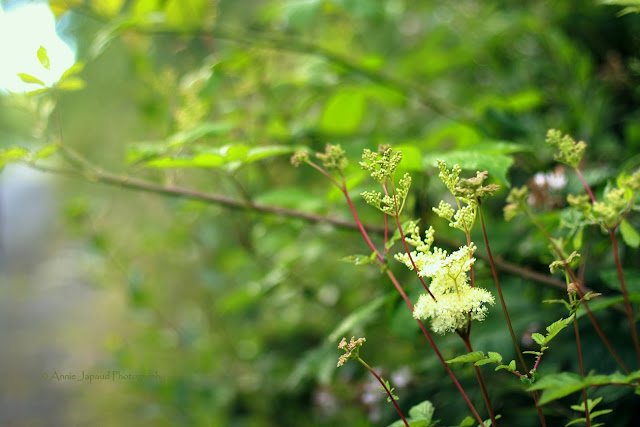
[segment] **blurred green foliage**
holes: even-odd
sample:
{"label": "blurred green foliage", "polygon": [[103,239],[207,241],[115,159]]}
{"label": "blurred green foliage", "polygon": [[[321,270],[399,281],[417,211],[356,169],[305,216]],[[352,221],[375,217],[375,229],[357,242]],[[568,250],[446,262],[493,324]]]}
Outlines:
{"label": "blurred green foliage", "polygon": [[[589,143],[583,165],[586,180],[600,192],[619,172],[640,165],[639,17],[593,1],[560,2],[359,0],[167,0],[49,1],[63,37],[73,41],[84,68],[74,68],[75,86],[51,88],[52,106],[38,97],[0,96],[0,145],[9,148],[19,138],[35,149],[59,140],[58,125],[64,130],[63,143],[103,169],[166,185],[225,195],[243,202],[288,208],[349,222],[351,213],[338,192],[312,168],[293,168],[289,154],[302,147],[321,152],[326,142],[340,143],[352,161],[344,173],[363,222],[380,227],[383,217],[356,195],[374,186],[357,164],[363,149],[387,143],[405,153],[399,172],[411,171],[413,182],[404,213],[436,228],[440,245],[457,247],[459,237],[430,210],[445,194],[433,165],[436,158],[459,163],[470,175],[484,169],[504,188],[524,184],[536,173],[553,169],[553,150],[543,144],[547,128],[559,128]],[[104,338],[102,369],[163,375],[162,381],[121,382],[84,395],[68,419],[81,425],[234,426],[386,425],[397,419],[392,407],[363,370],[354,365],[336,371],[341,336],[367,336],[361,356],[390,379],[404,411],[428,398],[444,426],[461,422],[463,402],[392,287],[375,266],[340,263],[341,258],[367,251],[357,231],[318,221],[122,189],[76,178],[59,178],[68,235],[95,257],[90,282],[119,295],[118,320]],[[544,239],[523,220],[505,224],[501,214],[506,191],[500,190],[485,206],[493,254],[547,276],[552,256]],[[542,304],[542,300],[561,298],[565,291],[504,269],[500,274],[515,329],[529,349],[528,336],[563,316],[561,307]],[[530,396],[508,374],[486,370],[487,384],[502,425],[539,425]],[[587,287],[609,293],[613,262],[606,237],[593,226],[580,232],[580,243],[590,260],[584,272]],[[565,194],[580,192],[580,183],[567,171],[568,183],[564,189],[538,188],[536,207],[549,230],[568,223]],[[474,327],[474,348],[499,352],[508,360],[515,358],[502,315],[494,307],[487,321]],[[614,413],[598,418],[614,426],[630,425],[635,404],[630,395],[611,387],[591,390]],[[625,360],[634,360],[623,313],[604,309],[596,315]],[[540,369],[543,374],[577,370],[574,341],[557,339]],[[608,374],[617,368],[585,321],[583,340],[586,366]],[[576,396],[545,406],[549,425],[565,425]],[[405,267],[392,265],[414,302],[422,287]],[[465,352],[455,336],[437,337],[446,359]],[[485,288],[494,289],[486,262],[478,260],[476,280]],[[478,386],[469,367],[454,368],[467,391]],[[637,249],[621,248],[629,266],[637,261]],[[471,392],[473,403],[482,408],[481,394]],[[637,230],[640,220],[631,215],[628,225]]]}

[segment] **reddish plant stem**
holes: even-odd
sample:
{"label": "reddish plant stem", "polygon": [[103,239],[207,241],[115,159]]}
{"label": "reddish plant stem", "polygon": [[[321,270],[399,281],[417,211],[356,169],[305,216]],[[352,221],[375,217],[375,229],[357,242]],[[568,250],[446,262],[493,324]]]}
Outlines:
{"label": "reddish plant stem", "polygon": [[576,173],[582,184],[589,196],[592,202],[596,202],[596,199],[591,189],[584,178],[579,168],[575,167],[574,170]]}
{"label": "reddish plant stem", "polygon": [[[480,219],[483,236],[491,270],[494,279],[504,315],[510,334],[511,338],[524,371],[528,373],[529,370],[514,332],[502,291],[495,264],[490,247],[480,200],[478,200],[478,208],[480,215]],[[539,396],[537,391],[532,391],[532,394],[540,420],[542,427],[546,427],[546,421],[541,407],[539,404]]]}
{"label": "reddish plant stem", "polygon": [[572,281],[577,284],[577,292],[594,328],[602,341],[616,361],[627,374],[631,373],[629,369],[614,349],[602,330],[590,309],[587,301],[582,290],[582,284],[578,279],[573,271],[568,264],[562,251],[555,243],[539,221],[535,218],[528,208],[529,207],[524,206],[525,211],[531,220],[542,233],[550,244],[560,259],[564,260],[565,269],[566,269]]}
{"label": "reddish plant stem", "polygon": [[[466,402],[478,422],[484,427],[485,425],[466,393],[448,365],[439,350],[425,325],[420,319],[416,319],[422,331],[436,355]],[[387,269],[387,274],[394,285],[399,291],[410,310],[413,311],[413,305],[402,289],[401,286],[391,271],[392,270]]]}
{"label": "reddish plant stem", "polygon": [[489,242],[483,215],[483,212],[479,202],[480,219],[483,236],[491,270],[499,297],[504,315],[510,334],[513,343],[524,371],[528,372],[529,370],[522,353],[511,322],[507,307],[505,302],[500,283],[491,250]]}
{"label": "reddish plant stem", "polygon": [[[576,340],[577,352],[579,364],[580,374],[584,379],[584,368],[581,348],[581,344],[579,330],[577,320],[575,316],[573,316],[573,321]],[[586,388],[582,388],[582,394],[584,403],[586,424],[587,427],[591,427],[591,423],[588,405],[588,401],[587,397]]]}
{"label": "reddish plant stem", "polygon": [[365,361],[358,357],[358,361],[369,370],[370,373],[374,375],[384,389],[393,405],[394,405],[397,412],[406,426],[409,427],[409,425],[402,412],[397,404],[395,399],[392,393],[388,388],[383,380]]}
{"label": "reddish plant stem", "polygon": [[[455,376],[452,372],[424,324],[420,319],[416,319],[423,333],[443,366],[459,391],[475,417],[482,427],[486,427],[482,419]],[[345,184],[338,186],[344,195],[350,208],[352,214],[360,230],[363,237],[372,251],[376,253],[378,258],[382,264],[386,266],[384,258],[377,250],[366,232],[351,200]],[[392,283],[403,299],[408,308],[413,312],[413,305],[390,269],[386,268],[386,272]]]}
{"label": "reddish plant stem", "polygon": [[[497,426],[496,420],[489,397],[486,387],[484,383],[482,375],[478,367],[474,363],[473,365],[474,369],[485,403],[487,410],[491,420],[491,427]],[[469,353],[473,352],[473,348],[469,336],[469,329],[467,329],[466,333],[462,333],[458,332],[458,334],[462,339],[464,343],[466,348]]]}
{"label": "reddish plant stem", "polygon": [[625,282],[621,263],[619,255],[618,247],[614,229],[610,228],[608,229],[613,251],[616,267],[616,268],[621,286],[627,316],[638,362],[640,363],[640,344],[638,340],[635,324],[633,317],[633,311],[631,306],[627,289]]}
{"label": "reddish plant stem", "polygon": [[[616,268],[621,286],[627,316],[629,324],[635,351],[638,362],[640,363],[640,346],[633,317],[633,312],[628,295],[623,273],[622,266],[620,261],[617,243],[615,235],[615,230],[617,226],[609,227],[605,225],[605,228],[608,230],[616,264]],[[597,200],[578,167],[574,168],[585,190],[594,204]]]}
{"label": "reddish plant stem", "polygon": [[[430,290],[422,277],[419,273],[418,269],[412,256],[411,251],[406,242],[404,233],[401,224],[399,220],[399,211],[396,203],[394,207],[395,213],[394,217],[399,231],[402,243],[410,261],[414,271],[422,285],[435,302],[437,301],[435,297]],[[396,195],[395,188],[392,187],[393,193],[392,191],[393,196],[394,204],[396,200]],[[387,192],[386,186],[384,190],[386,194]]]}

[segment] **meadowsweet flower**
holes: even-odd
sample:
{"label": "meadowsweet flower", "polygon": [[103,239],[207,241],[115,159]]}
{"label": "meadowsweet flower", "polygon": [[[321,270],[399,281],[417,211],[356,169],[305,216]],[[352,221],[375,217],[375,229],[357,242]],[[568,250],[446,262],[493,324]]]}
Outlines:
{"label": "meadowsweet flower", "polygon": [[[411,237],[406,241],[417,246],[417,250],[412,252],[411,256],[417,268],[418,276],[432,278],[429,288],[435,299],[427,294],[421,295],[414,307],[413,317],[417,319],[431,319],[431,327],[434,332],[441,334],[465,328],[470,320],[484,320],[488,309],[487,304],[494,304],[494,298],[489,292],[482,288],[472,287],[469,283],[468,273],[476,260],[471,256],[476,249],[475,245],[464,246],[450,254],[440,248],[435,247],[431,248],[433,241],[433,229],[430,227],[425,234],[425,239],[421,241],[416,241],[417,226],[411,224]],[[399,253],[394,256],[399,261],[405,264],[408,268],[413,269],[408,253]]]}
{"label": "meadowsweet flower", "polygon": [[339,349],[345,351],[345,354],[341,355],[338,362],[337,367],[340,367],[349,360],[355,359],[359,359],[359,350],[366,340],[365,338],[360,338],[356,340],[355,337],[351,337],[351,339],[348,344],[346,338],[343,337],[338,346]]}

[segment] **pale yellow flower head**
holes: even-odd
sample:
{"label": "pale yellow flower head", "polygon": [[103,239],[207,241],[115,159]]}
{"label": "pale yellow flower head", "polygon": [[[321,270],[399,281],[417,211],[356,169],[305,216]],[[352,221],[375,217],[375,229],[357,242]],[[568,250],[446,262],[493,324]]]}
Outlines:
{"label": "pale yellow flower head", "polygon": [[[475,260],[472,255],[476,249],[475,245],[464,246],[450,254],[437,247],[430,248],[433,241],[433,228],[427,231],[425,241],[416,241],[417,228],[415,226],[409,243],[419,246],[419,250],[413,251],[411,256],[421,277],[428,277],[432,279],[429,288],[433,296],[427,294],[421,295],[414,308],[413,316],[417,319],[431,319],[431,326],[433,331],[442,334],[465,328],[470,320],[484,320],[488,311],[487,304],[493,305],[495,301],[491,293],[484,289],[470,286],[468,274]],[[409,255],[405,253],[395,254],[396,259],[413,269]]]}

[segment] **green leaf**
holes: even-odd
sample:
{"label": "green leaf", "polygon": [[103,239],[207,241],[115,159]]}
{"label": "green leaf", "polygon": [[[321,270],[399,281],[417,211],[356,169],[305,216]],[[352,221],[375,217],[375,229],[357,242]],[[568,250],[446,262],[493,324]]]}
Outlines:
{"label": "green leaf", "polygon": [[480,360],[485,358],[484,353],[481,351],[476,351],[463,355],[459,356],[453,359],[448,360],[445,362],[449,364],[454,363],[461,363],[476,362]]}
{"label": "green leaf", "polygon": [[492,363],[496,363],[495,360],[493,360],[489,358],[484,358],[486,359],[482,359],[474,363],[475,366],[481,366]]}
{"label": "green leaf", "polygon": [[214,121],[212,122],[207,122],[199,124],[192,128],[176,133],[168,138],[168,147],[175,148],[179,147],[183,145],[195,142],[205,137],[225,135],[232,131],[233,127],[231,123],[226,121]]}
{"label": "green leaf", "polygon": [[528,391],[539,390],[545,390],[544,394],[542,395],[539,404],[543,405],[554,400],[561,398],[580,390],[584,387],[584,383],[582,377],[578,374],[567,372],[563,372],[561,373],[544,376],[526,390]]}
{"label": "green leaf", "polygon": [[39,79],[31,75],[24,73],[17,73],[18,77],[25,83],[32,84],[37,84],[41,86],[46,86],[44,82],[43,82]]}
{"label": "green leaf", "polygon": [[30,151],[24,148],[15,146],[17,147],[11,147],[4,149],[0,149],[0,170],[6,164],[17,162],[25,159],[29,157]]}
{"label": "green leaf", "polygon": [[391,293],[385,296],[381,296],[365,304],[342,320],[334,330],[328,335],[327,340],[332,343],[337,342],[342,337],[347,335],[356,327],[361,328],[366,323],[373,318],[375,313],[380,307],[395,295]]}
{"label": "green leaf", "polygon": [[359,127],[363,119],[366,107],[366,96],[361,92],[350,89],[336,92],[326,103],[320,123],[320,126],[323,131],[330,134],[350,134],[356,131]]}
{"label": "green leaf", "polygon": [[546,328],[548,332],[544,340],[545,345],[555,337],[559,332],[565,328],[571,323],[573,319],[573,315],[565,319],[561,319],[555,322]]}
{"label": "green leaf", "polygon": [[40,63],[45,69],[49,70],[50,68],[50,61],[47,52],[46,48],[42,46],[40,46],[37,52],[37,57]]}
{"label": "green leaf", "polygon": [[339,261],[349,263],[356,265],[375,264],[376,262],[376,258],[372,258],[371,256],[363,255],[352,255],[350,256],[344,257],[340,259],[339,260]]}
{"label": "green leaf", "polygon": [[86,83],[83,79],[76,77],[70,77],[59,81],[55,86],[56,89],[63,91],[75,91],[84,89],[86,87]]}
{"label": "green leaf", "polygon": [[627,375],[617,373],[606,375],[591,375],[584,378],[577,374],[566,372],[555,374],[547,375],[543,377],[527,389],[528,391],[539,390],[545,390],[540,400],[541,405],[566,396],[587,387],[594,386],[601,386],[609,384],[628,384],[637,380],[640,376],[640,371],[635,371]]}
{"label": "green leaf", "polygon": [[118,15],[124,4],[126,0],[92,0],[91,5],[92,9],[97,13],[108,18],[112,18]]}
{"label": "green leaf", "polygon": [[60,82],[72,76],[81,72],[84,68],[84,63],[82,62],[76,62],[64,72],[60,78]]}
{"label": "green leaf", "polygon": [[32,157],[34,160],[38,159],[42,159],[50,157],[53,154],[60,148],[57,144],[49,144],[41,148],[36,152],[34,153]]}
{"label": "green leaf", "polygon": [[640,247],[640,235],[626,219],[622,219],[620,226],[620,232],[622,236],[624,241],[629,247],[636,248]]}
{"label": "green leaf", "polygon": [[248,152],[246,157],[245,162],[252,162],[260,160],[265,158],[288,154],[295,152],[305,147],[300,146],[283,145],[273,145],[269,146],[263,146],[252,148]]}
{"label": "green leaf", "polygon": [[539,333],[533,333],[532,332],[531,337],[537,344],[542,345],[544,344],[545,339],[543,335]]}
{"label": "green leaf", "polygon": [[488,171],[490,177],[494,177],[509,187],[510,183],[507,177],[507,171],[512,166],[514,161],[510,154],[517,152],[528,151],[527,147],[517,144],[495,141],[487,141],[473,146],[473,148],[449,151],[445,152],[430,152],[423,157],[422,162],[423,169],[428,169],[433,167],[437,159],[444,160],[450,167],[457,163],[469,175],[473,175],[477,171]]}
{"label": "green leaf", "polygon": [[213,13],[208,9],[215,3],[208,0],[168,0],[165,7],[166,21],[169,26],[181,29],[192,29],[202,27],[205,21]]}
{"label": "green leaf", "polygon": [[475,419],[469,416],[466,416],[456,427],[466,427],[473,426],[475,423]]}
{"label": "green leaf", "polygon": [[492,352],[490,351],[489,350],[488,355],[489,358],[497,363],[501,363],[503,358],[502,355],[496,352]]}
{"label": "green leaf", "polygon": [[433,405],[429,400],[426,400],[412,407],[409,411],[409,415],[412,419],[417,420],[423,420],[427,421],[427,424],[431,422],[435,409]]}

